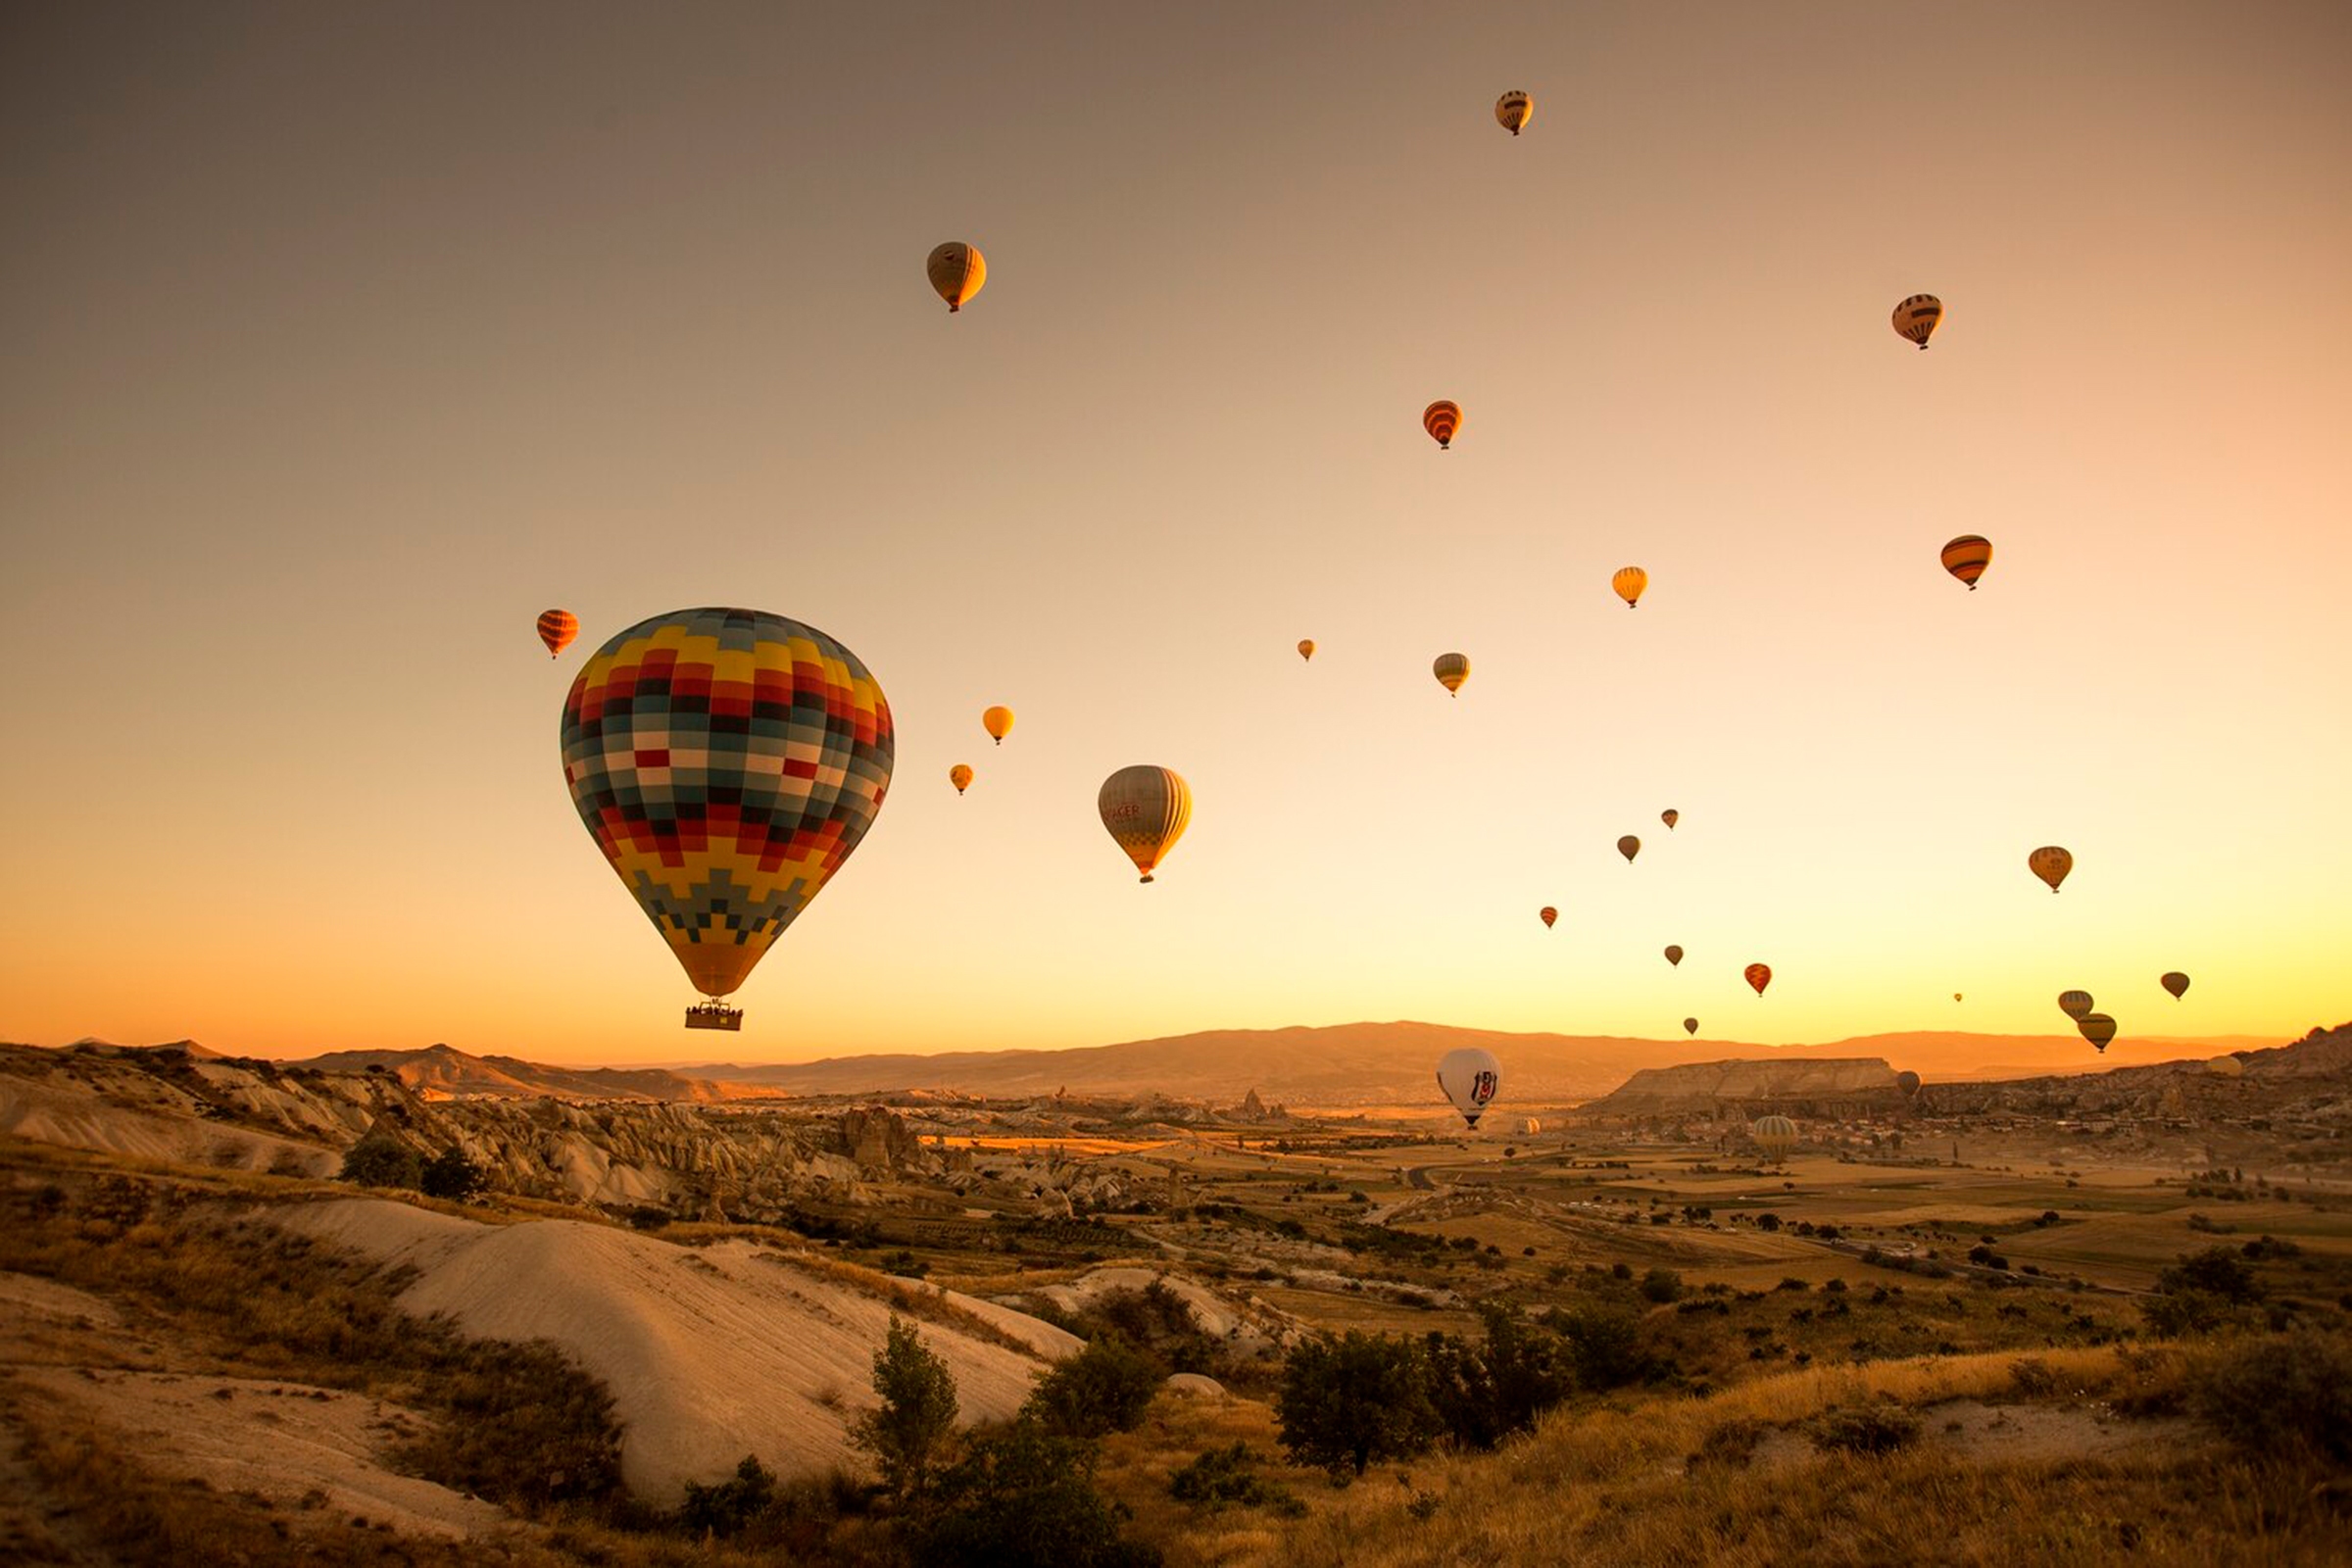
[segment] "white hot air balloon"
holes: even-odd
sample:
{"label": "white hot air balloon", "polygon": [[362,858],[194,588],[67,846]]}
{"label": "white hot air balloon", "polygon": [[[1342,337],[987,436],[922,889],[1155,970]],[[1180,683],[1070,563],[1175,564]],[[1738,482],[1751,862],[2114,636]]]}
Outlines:
{"label": "white hot air balloon", "polygon": [[1491,1053],[1479,1048],[1462,1048],[1450,1052],[1442,1057],[1437,1067],[1437,1080],[1441,1089],[1471,1127],[1475,1128],[1481,1115],[1494,1098],[1499,1088],[1499,1063]]}

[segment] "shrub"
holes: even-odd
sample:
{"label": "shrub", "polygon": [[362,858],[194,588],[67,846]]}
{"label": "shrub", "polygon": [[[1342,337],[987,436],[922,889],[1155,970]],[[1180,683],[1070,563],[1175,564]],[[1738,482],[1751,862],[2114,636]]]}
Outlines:
{"label": "shrub", "polygon": [[860,1416],[852,1426],[851,1443],[873,1455],[887,1489],[902,1498],[920,1494],[937,1464],[953,1429],[957,1403],[953,1376],[943,1359],[923,1345],[913,1326],[893,1314],[889,1320],[886,1343],[873,1357],[872,1386],[882,1401],[879,1407]]}
{"label": "shrub", "polygon": [[2217,1246],[2182,1257],[2177,1266],[2160,1271],[2156,1286],[2161,1293],[2203,1293],[2233,1303],[2250,1304],[2262,1299],[2264,1293],[2251,1268],[2230,1248]]}
{"label": "shrub", "polygon": [[1286,1359],[1275,1404],[1282,1446],[1299,1462],[1361,1475],[1371,1460],[1405,1456],[1425,1449],[1434,1439],[1439,1422],[1427,1396],[1422,1355],[1412,1344],[1350,1331],[1342,1337],[1325,1336],[1298,1344]]}
{"label": "shrub", "polygon": [[1769,1429],[1762,1422],[1745,1418],[1736,1418],[1710,1430],[1689,1461],[1689,1466],[1717,1465],[1735,1468],[1746,1468]]}
{"label": "shrub", "polygon": [[909,1531],[913,1561],[943,1568],[1145,1568],[1160,1561],[1155,1549],[1121,1540],[1122,1509],[1094,1484],[1091,1446],[1054,1435],[1027,1421],[973,1436],[962,1458],[939,1473]]}
{"label": "shrub", "polygon": [[427,1197],[462,1201],[481,1191],[487,1185],[487,1173],[461,1151],[454,1146],[420,1167],[418,1186]]}
{"label": "shrub", "polygon": [[2306,1329],[2243,1341],[2216,1356],[2192,1373],[2188,1391],[2189,1407],[2198,1418],[2235,1446],[2258,1454],[2284,1456],[2307,1450],[2339,1463],[2352,1459],[2352,1346],[2342,1337]]}
{"label": "shrub", "polygon": [[762,1466],[755,1455],[747,1454],[740,1462],[733,1478],[710,1487],[686,1482],[683,1500],[676,1515],[677,1526],[691,1535],[725,1538],[740,1534],[754,1518],[769,1507],[775,1498],[776,1477]]}
{"label": "shrub", "polygon": [[415,1190],[420,1184],[422,1165],[415,1152],[389,1136],[378,1136],[372,1132],[347,1151],[340,1172],[340,1179],[360,1186]]}
{"label": "shrub", "polygon": [[1684,1280],[1676,1271],[1662,1267],[1653,1267],[1644,1274],[1639,1288],[1644,1298],[1655,1303],[1668,1303],[1678,1300],[1684,1294]]}
{"label": "shrub", "polygon": [[1755,1216],[1754,1223],[1758,1229],[1768,1232],[1776,1232],[1782,1228],[1782,1221],[1776,1213],[1768,1211]]}
{"label": "shrub", "polygon": [[1639,1321],[1630,1310],[1589,1300],[1551,1310],[1543,1321],[1564,1342],[1578,1386],[1597,1393],[1652,1378],[1659,1369],[1642,1346]]}
{"label": "shrub", "polygon": [[1092,1439],[1135,1429],[1166,1373],[1158,1360],[1111,1333],[1094,1339],[1076,1355],[1061,1361],[1041,1379],[1024,1407],[1024,1415],[1057,1436]]}
{"label": "shrub", "polygon": [[1227,1506],[1267,1506],[1285,1517],[1304,1514],[1305,1506],[1280,1483],[1266,1480],[1255,1471],[1255,1457],[1246,1443],[1238,1441],[1228,1447],[1206,1449],[1173,1475],[1170,1486],[1172,1496],[1211,1511]]}
{"label": "shrub", "polygon": [[1808,1434],[1815,1447],[1825,1452],[1837,1451],[1875,1455],[1890,1453],[1915,1442],[1922,1428],[1919,1419],[1906,1410],[1888,1405],[1871,1405],[1862,1407],[1835,1409],[1823,1413],[1811,1423]]}
{"label": "shrub", "polygon": [[1556,1335],[1529,1323],[1507,1308],[1492,1304],[1481,1306],[1487,1334],[1482,1346],[1440,1333],[1429,1335],[1424,1355],[1430,1402],[1442,1426],[1458,1446],[1490,1449],[1514,1433],[1530,1429],[1541,1412],[1566,1399],[1577,1386],[1567,1350]]}

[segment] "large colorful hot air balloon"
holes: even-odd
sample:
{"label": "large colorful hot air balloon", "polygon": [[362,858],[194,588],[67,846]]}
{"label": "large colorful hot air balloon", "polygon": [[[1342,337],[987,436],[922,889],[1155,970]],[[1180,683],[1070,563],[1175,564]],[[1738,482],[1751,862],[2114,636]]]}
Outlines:
{"label": "large colorful hot air balloon", "polygon": [[1496,121],[1516,137],[1533,117],[1532,97],[1523,90],[1510,90],[1502,94],[1495,104],[1494,111]]}
{"label": "large colorful hot air balloon", "polygon": [[980,251],[969,244],[950,241],[937,246],[927,258],[926,272],[932,287],[948,305],[951,314],[956,314],[981,290],[987,278],[986,262]]}
{"label": "large colorful hot air balloon", "polygon": [[1744,968],[1743,975],[1746,981],[1760,998],[1764,993],[1772,978],[1772,971],[1769,966],[1762,963],[1752,963]]}
{"label": "large colorful hot air balloon", "polygon": [[1893,328],[1901,337],[1925,351],[1944,313],[1941,303],[1935,295],[1919,294],[1904,299],[1894,309],[1891,318]]}
{"label": "large colorful hot air balloon", "polygon": [[1645,589],[1647,580],[1646,572],[1640,566],[1627,566],[1619,569],[1612,576],[1611,585],[1616,594],[1624,600],[1629,610],[1635,608]]}
{"label": "large colorful hot air balloon", "polygon": [[1459,430],[1463,422],[1461,410],[1457,404],[1448,400],[1440,400],[1428,406],[1424,414],[1424,426],[1433,439],[1437,440],[1443,450],[1449,450],[1450,441]]}
{"label": "large colorful hot air balloon", "polygon": [[576,638],[578,628],[577,618],[570,612],[560,609],[552,609],[542,612],[537,619],[537,633],[554,659]]}
{"label": "large colorful hot air balloon", "polygon": [[2055,846],[2045,846],[2031,852],[2029,858],[2029,865],[2034,874],[2046,883],[2054,894],[2058,892],[2061,884],[2070,873],[2074,858],[2066,849]]}
{"label": "large colorful hot air balloon", "polygon": [[1302,661],[1310,661],[1316,649],[1315,643],[1310,639],[1303,639],[1298,643],[1297,650]]}
{"label": "large colorful hot air balloon", "polygon": [[992,738],[999,747],[1014,725],[1014,713],[1008,707],[993,706],[984,710],[982,717],[985,730]]}
{"label": "large colorful hot air balloon", "polygon": [[581,819],[708,1002],[688,1011],[690,1027],[738,1028],[741,1012],[721,1004],[823,887],[870,829],[889,787],[894,756],[894,722],[881,689],[855,654],[818,630],[782,616],[745,609],[702,608],[653,617],[612,636],[583,665],[564,702],[561,730],[564,778]]}
{"label": "large colorful hot air balloon", "polygon": [[975,777],[974,772],[970,765],[958,763],[950,768],[950,779],[959,796],[963,794]]}
{"label": "large colorful hot air balloon", "polygon": [[2160,985],[2177,1000],[2182,998],[2190,983],[2189,978],[2185,973],[2178,971],[2170,971],[2160,977]]}
{"label": "large colorful hot air balloon", "polygon": [[1989,541],[1980,535],[1966,534],[1950,540],[1941,550],[1940,559],[1944,568],[1973,592],[1991,559],[1992,551]]}
{"label": "large colorful hot air balloon", "polygon": [[2072,1019],[2079,1021],[2092,1010],[2095,1001],[2090,993],[2081,990],[2068,990],[2060,994],[2057,1000],[2059,1007]]}
{"label": "large colorful hot air balloon", "polygon": [[1480,1048],[1460,1048],[1446,1054],[1437,1065],[1437,1081],[1442,1091],[1473,1128],[1499,1089],[1499,1064],[1492,1054]]}
{"label": "large colorful hot air balloon", "polygon": [[1466,656],[1458,653],[1447,653],[1439,657],[1432,665],[1435,678],[1451,694],[1456,694],[1472,672],[1470,662]]}
{"label": "large colorful hot air balloon", "polygon": [[1671,830],[1675,828],[1679,820],[1679,809],[1669,808],[1661,812],[1661,822]]}
{"label": "large colorful hot air balloon", "polygon": [[1672,966],[1678,967],[1684,956],[1684,949],[1679,945],[1669,945],[1662,950],[1664,956]]}
{"label": "large colorful hot air balloon", "polygon": [[1540,909],[1540,918],[1544,926],[1548,929],[1553,927],[1556,921],[1558,912],[1555,906],[1546,906]]}
{"label": "large colorful hot air balloon", "polygon": [[1617,840],[1616,847],[1621,856],[1630,863],[1634,861],[1641,849],[1641,842],[1637,836],[1626,835]]}
{"label": "large colorful hot air balloon", "polygon": [[2102,1053],[2117,1034],[2118,1028],[2116,1020],[2103,1012],[2093,1011],[2084,1015],[2078,1023],[2079,1030],[2084,1039],[2093,1045],[2096,1050]]}
{"label": "large colorful hot air balloon", "polygon": [[1775,1114],[1761,1117],[1750,1127],[1750,1138],[1764,1153],[1776,1162],[1782,1160],[1798,1146],[1798,1131],[1796,1125],[1787,1116]]}
{"label": "large colorful hot air balloon", "polygon": [[1694,1017],[1688,1017],[1683,1021],[1687,1034],[1694,1036],[1699,1025],[1699,1021]]}
{"label": "large colorful hot air balloon", "polygon": [[2225,1054],[2209,1059],[2206,1065],[2208,1071],[2214,1075],[2233,1078],[2242,1076],[2245,1070],[2243,1060],[2232,1054]]}
{"label": "large colorful hot air balloon", "polygon": [[1135,863],[1144,884],[1153,882],[1155,866],[1186,831],[1192,808],[1188,784],[1173,770],[1146,763],[1120,768],[1105,780],[1099,793],[1099,811],[1104,827]]}

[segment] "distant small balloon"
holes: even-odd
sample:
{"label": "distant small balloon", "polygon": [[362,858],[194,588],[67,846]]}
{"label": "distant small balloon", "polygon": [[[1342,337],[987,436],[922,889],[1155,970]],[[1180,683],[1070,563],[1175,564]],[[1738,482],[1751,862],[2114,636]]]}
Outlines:
{"label": "distant small balloon", "polygon": [[1532,119],[1533,108],[1531,95],[1521,89],[1504,92],[1495,104],[1494,112],[1497,122],[1516,137]]}
{"label": "distant small balloon", "polygon": [[1645,590],[1647,579],[1646,572],[1639,566],[1627,566],[1619,569],[1612,576],[1611,585],[1616,594],[1624,600],[1629,610],[1637,608],[1639,600]]}
{"label": "distant small balloon", "polygon": [[1627,834],[1619,839],[1616,846],[1619,853],[1630,863],[1634,861],[1641,849],[1641,843],[1638,837]]}
{"label": "distant small balloon", "polygon": [[2078,1027],[2083,1038],[2102,1053],[2119,1032],[2116,1020],[2103,1012],[2091,1011],[2079,1020]]}
{"label": "distant small balloon", "polygon": [[965,764],[956,764],[951,768],[949,776],[958,795],[963,794],[975,777],[973,769]]}
{"label": "distant small balloon", "polygon": [[1689,1017],[1684,1020],[1684,1024],[1687,1034],[1694,1036],[1699,1026],[1699,1020],[1694,1017]]}
{"label": "distant small balloon", "polygon": [[1543,906],[1540,912],[1540,918],[1544,926],[1548,929],[1554,926],[1558,913],[1556,906]]}
{"label": "distant small balloon", "polygon": [[1679,810],[1672,808],[1668,808],[1661,813],[1661,822],[1671,830],[1675,828],[1679,820]]}
{"label": "distant small balloon", "polygon": [[1761,1117],[1750,1127],[1750,1137],[1763,1152],[1777,1162],[1795,1150],[1798,1144],[1798,1129],[1788,1117],[1775,1114]]}
{"label": "distant small balloon", "polygon": [[1438,442],[1443,450],[1449,450],[1450,441],[1461,428],[1463,421],[1462,411],[1456,403],[1448,400],[1440,400],[1429,405],[1424,414],[1424,425],[1430,436]]}
{"label": "distant small balloon", "polygon": [[2059,1007],[2070,1017],[2078,1021],[2090,1012],[2095,1003],[2090,993],[2081,990],[2069,990],[2061,993],[2057,1000]]}
{"label": "distant small balloon", "polygon": [[1973,591],[1990,562],[1992,550],[1988,540],[1977,534],[1966,534],[1950,540],[1942,549],[1940,556],[1941,564],[1950,574]]}
{"label": "distant small balloon", "polygon": [[1669,945],[1663,949],[1663,955],[1671,965],[1678,967],[1684,956],[1684,949],[1679,945]]}
{"label": "distant small balloon", "polygon": [[1772,980],[1772,971],[1769,966],[1761,963],[1750,963],[1743,972],[1746,981],[1760,998]]}
{"label": "distant small balloon", "polygon": [[537,617],[537,632],[550,653],[552,659],[558,657],[576,637],[578,629],[577,619],[570,612],[560,609],[550,609]]}
{"label": "distant small balloon", "polygon": [[1959,993],[1952,993],[1952,999],[1956,1004],[1963,1002],[1963,994]]}
{"label": "distant small balloon", "polygon": [[1310,639],[1303,639],[1298,643],[1297,648],[1300,658],[1304,661],[1311,661],[1316,648],[1314,641]]}
{"label": "distant small balloon", "polygon": [[1915,1071],[1905,1070],[1896,1073],[1896,1083],[1898,1090],[1907,1096],[1916,1094],[1920,1089],[1922,1082],[1920,1075]]}
{"label": "distant small balloon", "polygon": [[2208,1071],[2214,1075],[2234,1078],[2242,1076],[2245,1069],[2241,1059],[2231,1054],[2224,1054],[2210,1059],[2206,1064]]}
{"label": "distant small balloon", "polygon": [[1432,665],[1435,678],[1451,694],[1456,694],[1469,677],[1471,670],[1470,660],[1460,653],[1448,653],[1439,657]]}
{"label": "distant small balloon", "polygon": [[2074,858],[2063,847],[2046,846],[2033,851],[2029,858],[2029,865],[2034,874],[2046,883],[2054,894],[2058,892],[2061,884],[2071,872]]}
{"label": "distant small balloon", "polygon": [[2171,971],[2160,977],[2161,986],[2177,1000],[2180,999],[2189,987],[2189,978],[2184,972]]}
{"label": "distant small balloon", "polygon": [[1013,711],[1008,707],[995,706],[985,710],[982,716],[985,730],[1000,747],[1014,724],[1015,720]]}
{"label": "distant small balloon", "polygon": [[1904,299],[1894,309],[1891,318],[1893,328],[1901,337],[1925,351],[1944,313],[1942,304],[1935,295],[1917,294]]}
{"label": "distant small balloon", "polygon": [[987,263],[977,248],[961,242],[946,242],[936,247],[927,258],[926,272],[931,285],[948,305],[951,314],[956,314],[981,290],[987,277]]}

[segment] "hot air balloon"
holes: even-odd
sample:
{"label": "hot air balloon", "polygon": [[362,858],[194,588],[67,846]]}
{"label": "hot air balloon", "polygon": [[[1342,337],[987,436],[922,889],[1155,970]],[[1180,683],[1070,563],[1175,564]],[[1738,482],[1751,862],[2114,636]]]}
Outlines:
{"label": "hot air balloon", "polygon": [[1424,414],[1424,426],[1433,439],[1437,440],[1443,450],[1449,450],[1450,441],[1461,427],[1463,420],[1459,405],[1447,400],[1440,400],[1428,406]]}
{"label": "hot air balloon", "polygon": [[1647,579],[1645,571],[1638,566],[1627,566],[1619,569],[1612,576],[1611,585],[1616,594],[1624,600],[1629,610],[1637,608],[1639,600],[1645,590]]}
{"label": "hot air balloon", "polygon": [[958,795],[963,794],[975,777],[974,772],[970,765],[958,763],[950,768],[949,776]]}
{"label": "hot air balloon", "polygon": [[1135,863],[1143,883],[1152,883],[1156,864],[1184,834],[1191,814],[1191,792],[1182,777],[1168,768],[1139,763],[1119,769],[1105,780],[1099,793],[1099,810],[1104,827]]}
{"label": "hot air balloon", "polygon": [[1502,126],[1516,137],[1532,118],[1532,98],[1523,90],[1510,90],[1501,95],[1494,107],[1495,118]]}
{"label": "hot air balloon", "polygon": [[1749,1128],[1751,1139],[1764,1153],[1778,1163],[1798,1146],[1798,1129],[1788,1117],[1775,1114],[1761,1117]]}
{"label": "hot air balloon", "polygon": [[537,633],[554,659],[576,638],[578,628],[577,619],[570,612],[559,609],[552,609],[542,612],[537,618]]}
{"label": "hot air balloon", "polygon": [[1661,812],[1661,821],[1670,831],[1674,829],[1679,820],[1679,809],[1669,808]]}
{"label": "hot air balloon", "polygon": [[1553,927],[1556,921],[1558,912],[1555,906],[1543,906],[1540,912],[1540,918],[1544,926],[1548,929]]}
{"label": "hot air balloon", "polygon": [[783,616],[745,609],[702,608],[652,617],[612,636],[581,667],[563,706],[561,736],[565,783],[585,826],[708,1001],[688,1010],[689,1027],[738,1029],[741,1011],[722,1004],[868,833],[889,787],[895,744],[892,714],[877,682],[852,652],[820,631]]}
{"label": "hot air balloon", "polygon": [[932,287],[948,305],[951,314],[956,314],[981,290],[988,276],[985,259],[977,248],[961,242],[950,241],[937,246],[927,258],[926,272]]}
{"label": "hot air balloon", "polygon": [[1953,993],[1953,1001],[1957,1004],[1963,1002],[1963,995],[1960,993]]}
{"label": "hot air balloon", "polygon": [[1473,1128],[1499,1089],[1499,1064],[1492,1054],[1480,1048],[1460,1048],[1446,1054],[1437,1064],[1437,1081],[1442,1091],[1464,1117],[1467,1124]]}
{"label": "hot air balloon", "polygon": [[2174,971],[2166,973],[2159,978],[2161,986],[2177,1000],[2180,999],[2189,987],[2189,978],[2184,972]]}
{"label": "hot air balloon", "polygon": [[2223,1054],[2210,1059],[2206,1064],[2207,1070],[2214,1075],[2234,1078],[2242,1076],[2245,1069],[2241,1059],[2231,1054]]}
{"label": "hot air balloon", "polygon": [[1699,1021],[1694,1017],[1689,1017],[1683,1021],[1687,1034],[1694,1036],[1699,1025]]}
{"label": "hot air balloon", "polygon": [[1310,639],[1304,639],[1298,642],[1297,649],[1302,661],[1310,661],[1316,649],[1315,643]]}
{"label": "hot air balloon", "polygon": [[1439,657],[1432,665],[1435,678],[1451,694],[1457,693],[1469,676],[1471,668],[1467,656],[1457,653],[1448,653]]}
{"label": "hot air balloon", "polygon": [[1940,559],[1944,568],[1973,592],[1991,559],[1992,551],[1989,541],[1980,535],[1966,534],[1950,540],[1941,550]]}
{"label": "hot air balloon", "polygon": [[2046,883],[2054,894],[2058,892],[2061,884],[2070,873],[2073,863],[2073,857],[2064,847],[2046,846],[2033,851],[2029,858],[2029,865],[2034,874]]}
{"label": "hot air balloon", "polygon": [[1679,967],[1684,956],[1684,949],[1678,945],[1669,945],[1662,950],[1664,956],[1671,965]]}
{"label": "hot air balloon", "polygon": [[2102,1053],[2118,1032],[2117,1021],[2103,1012],[2093,1011],[2087,1013],[2078,1021],[2078,1027],[2082,1037]]}
{"label": "hot air balloon", "polygon": [[2080,990],[2069,990],[2061,993],[2057,1000],[2059,1007],[2071,1018],[2079,1021],[2093,1009],[2094,1002],[2090,993]]}
{"label": "hot air balloon", "polygon": [[1743,975],[1746,981],[1760,998],[1764,993],[1772,978],[1772,971],[1769,966],[1761,963],[1752,963],[1744,968]]}
{"label": "hot air balloon", "polygon": [[1915,1095],[1920,1089],[1922,1082],[1920,1075],[1916,1071],[1905,1070],[1896,1073],[1896,1084],[1899,1091],[1906,1096]]}
{"label": "hot air balloon", "polygon": [[1631,835],[1621,836],[1615,847],[1621,855],[1630,864],[1634,861],[1641,849],[1641,843],[1638,837]]}
{"label": "hot air balloon", "polygon": [[1893,329],[1902,337],[1924,351],[1940,321],[1943,311],[1941,303],[1935,295],[1919,294],[1906,298],[1895,307],[1891,318]]}
{"label": "hot air balloon", "polygon": [[1015,721],[1013,712],[1008,707],[995,706],[984,710],[982,717],[984,728],[999,747],[1013,726]]}

